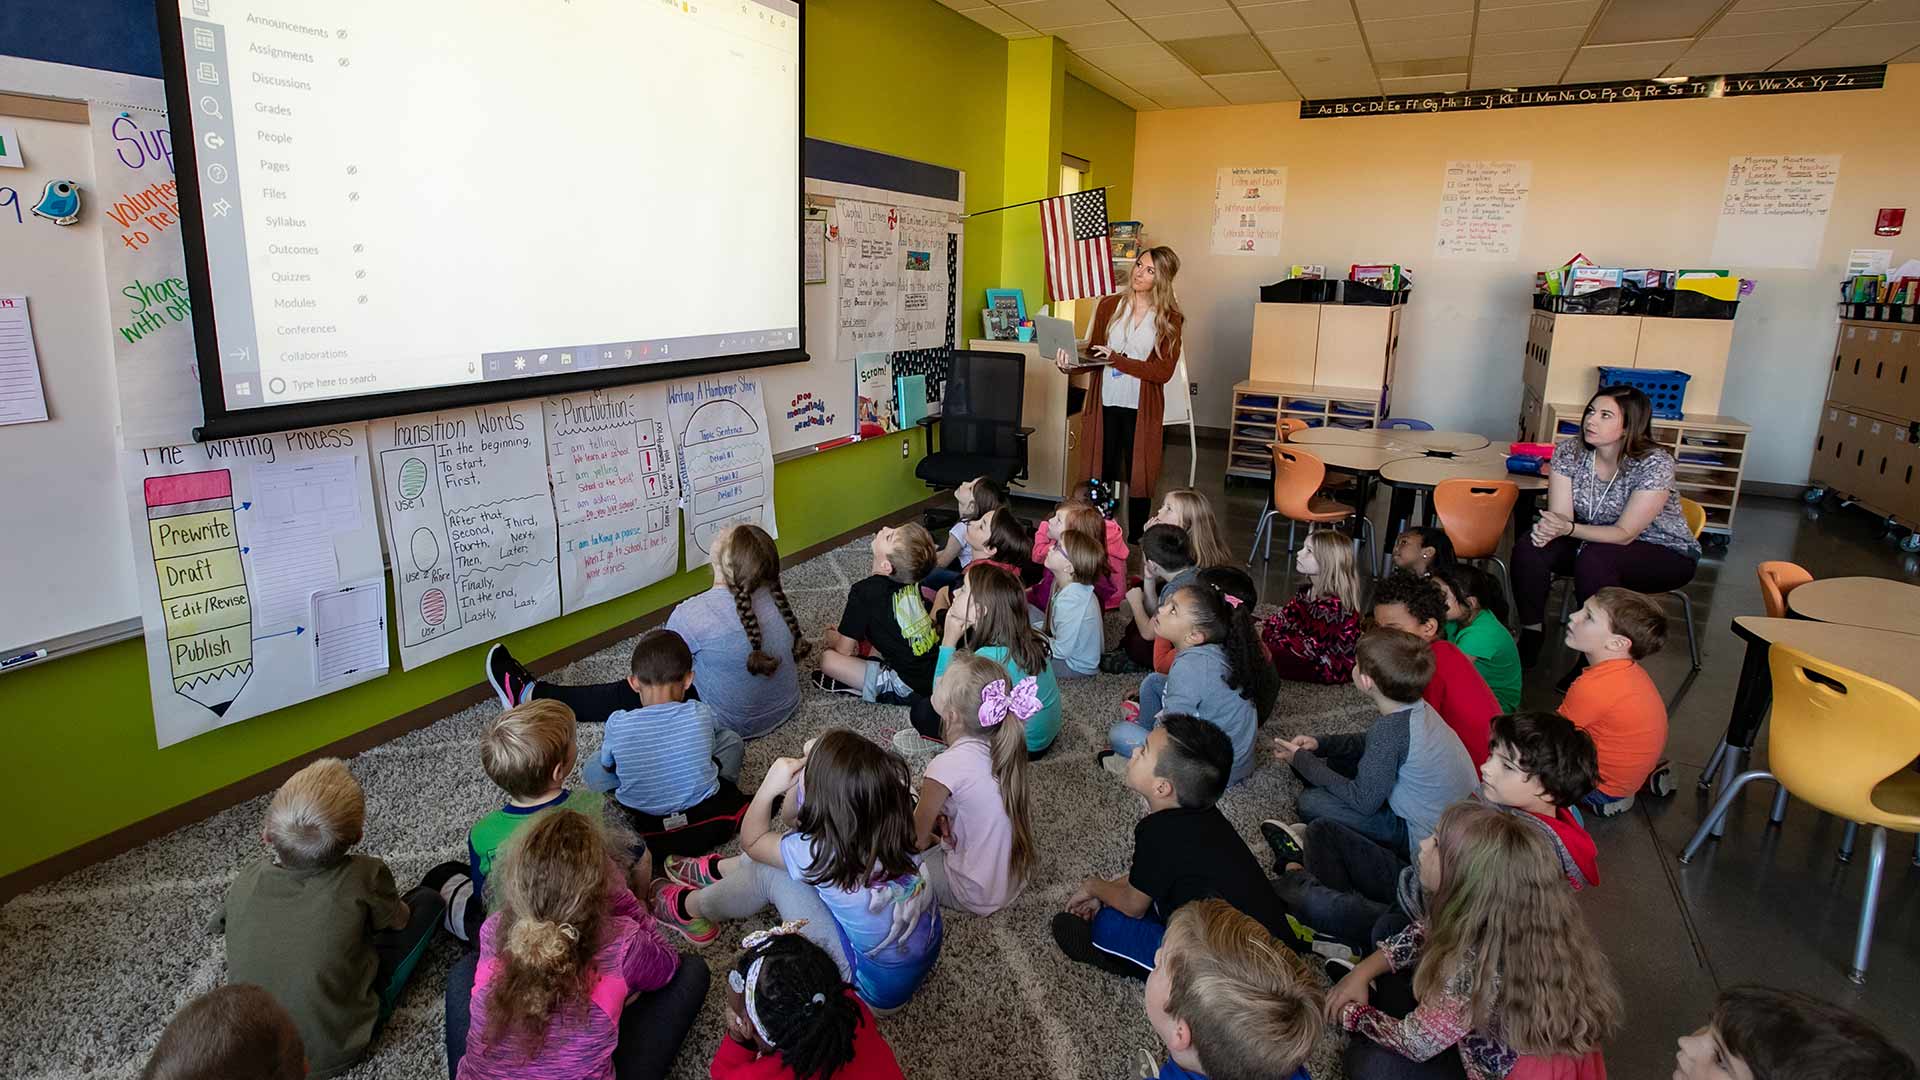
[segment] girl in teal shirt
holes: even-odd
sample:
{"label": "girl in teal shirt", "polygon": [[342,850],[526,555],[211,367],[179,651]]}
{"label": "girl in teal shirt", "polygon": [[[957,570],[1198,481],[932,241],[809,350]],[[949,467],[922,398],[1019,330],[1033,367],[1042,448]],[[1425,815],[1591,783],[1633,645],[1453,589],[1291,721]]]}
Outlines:
{"label": "girl in teal shirt", "polygon": [[1446,637],[1471,659],[1493,693],[1501,710],[1510,713],[1519,708],[1522,685],[1522,669],[1515,641],[1502,621],[1506,611],[1505,597],[1490,574],[1464,562],[1446,570],[1436,568],[1431,577],[1440,584],[1448,603]]}
{"label": "girl in teal shirt", "polygon": [[[1061,715],[1058,686],[1051,669],[1049,643],[1031,624],[1024,585],[1011,571],[990,562],[977,560],[967,567],[946,615],[943,641],[936,664],[935,681],[946,670],[957,649],[966,649],[1004,665],[1015,684],[1030,674],[1037,679],[1041,710],[1026,721],[1026,741],[1030,759],[1041,757],[1050,747],[1060,729]],[[894,747],[909,756],[938,752],[945,744],[941,742],[942,720],[929,702],[916,698],[911,714],[914,730],[896,733]]]}

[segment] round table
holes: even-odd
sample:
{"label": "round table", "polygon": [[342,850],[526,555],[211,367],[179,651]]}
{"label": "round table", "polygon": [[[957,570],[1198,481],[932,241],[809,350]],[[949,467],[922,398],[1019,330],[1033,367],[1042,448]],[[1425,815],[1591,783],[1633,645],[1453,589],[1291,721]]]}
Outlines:
{"label": "round table", "polygon": [[1288,438],[1289,443],[1311,446],[1331,446],[1372,447],[1405,451],[1410,454],[1434,453],[1462,453],[1487,448],[1490,444],[1488,437],[1468,432],[1433,431],[1373,428],[1363,429],[1323,426],[1299,431]]}
{"label": "round table", "polygon": [[1496,452],[1473,452],[1447,457],[1426,456],[1406,457],[1390,462],[1379,470],[1381,479],[1390,484],[1420,489],[1430,489],[1446,480],[1461,479],[1480,481],[1512,481],[1522,492],[1545,490],[1549,484],[1545,477],[1508,473],[1506,465],[1507,455]]}
{"label": "round table", "polygon": [[1800,585],[1787,594],[1787,605],[1792,614],[1811,620],[1899,633],[1920,635],[1920,586],[1895,580],[1870,577],[1841,577],[1819,579]]}
{"label": "round table", "polygon": [[1402,447],[1336,443],[1301,445],[1297,439],[1283,445],[1288,449],[1296,449],[1319,459],[1329,468],[1361,473],[1378,473],[1387,465],[1421,455],[1420,451]]}

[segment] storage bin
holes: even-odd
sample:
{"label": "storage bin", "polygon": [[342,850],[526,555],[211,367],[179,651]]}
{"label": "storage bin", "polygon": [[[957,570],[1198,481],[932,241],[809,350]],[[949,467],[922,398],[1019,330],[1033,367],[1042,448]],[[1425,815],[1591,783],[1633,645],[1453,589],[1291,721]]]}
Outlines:
{"label": "storage bin", "polygon": [[1655,289],[1647,291],[1645,315],[1657,317],[1712,319],[1735,319],[1739,302],[1721,300],[1693,290]]}
{"label": "storage bin", "polygon": [[1360,282],[1352,281],[1343,281],[1339,303],[1344,305],[1367,306],[1391,306],[1407,304],[1411,289],[1390,290],[1382,289]]}
{"label": "storage bin", "polygon": [[1319,303],[1339,303],[1340,286],[1344,283],[1334,279],[1289,278],[1260,287],[1260,299],[1262,303],[1317,304]]}
{"label": "storage bin", "polygon": [[1653,418],[1675,420],[1684,419],[1683,406],[1687,385],[1692,376],[1686,372],[1664,369],[1650,369],[1601,366],[1599,370],[1599,383],[1601,387],[1624,385],[1639,389],[1647,395],[1652,405]]}

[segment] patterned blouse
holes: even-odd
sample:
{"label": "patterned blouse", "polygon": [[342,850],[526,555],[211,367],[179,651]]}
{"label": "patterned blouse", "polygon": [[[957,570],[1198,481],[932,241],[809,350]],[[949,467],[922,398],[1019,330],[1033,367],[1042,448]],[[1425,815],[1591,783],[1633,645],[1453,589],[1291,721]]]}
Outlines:
{"label": "patterned blouse", "polygon": [[1561,439],[1555,448],[1550,467],[1552,474],[1567,477],[1572,483],[1574,519],[1579,524],[1611,525],[1617,522],[1625,510],[1630,496],[1637,491],[1668,491],[1666,502],[1654,520],[1636,539],[1665,547],[1697,559],[1702,551],[1688,527],[1675,490],[1675,461],[1667,451],[1656,447],[1637,460],[1622,457],[1616,476],[1603,482],[1594,472],[1594,452],[1583,446],[1579,437]]}
{"label": "patterned blouse", "polygon": [[1342,684],[1350,681],[1360,629],[1359,615],[1347,609],[1336,595],[1313,599],[1309,588],[1304,588],[1277,613],[1266,618],[1261,626],[1261,637],[1282,677],[1328,684]]}

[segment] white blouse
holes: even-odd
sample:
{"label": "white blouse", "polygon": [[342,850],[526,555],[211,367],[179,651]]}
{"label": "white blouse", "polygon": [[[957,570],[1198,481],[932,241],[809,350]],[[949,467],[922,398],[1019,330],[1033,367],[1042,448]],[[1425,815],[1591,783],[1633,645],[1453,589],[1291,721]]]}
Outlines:
{"label": "white blouse", "polygon": [[[1149,308],[1137,321],[1130,319],[1132,307],[1130,298],[1123,298],[1108,329],[1106,345],[1115,352],[1135,360],[1144,361],[1152,355],[1156,343],[1157,313]],[[1101,400],[1103,405],[1139,409],[1141,380],[1109,366],[1102,381]]]}

